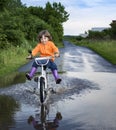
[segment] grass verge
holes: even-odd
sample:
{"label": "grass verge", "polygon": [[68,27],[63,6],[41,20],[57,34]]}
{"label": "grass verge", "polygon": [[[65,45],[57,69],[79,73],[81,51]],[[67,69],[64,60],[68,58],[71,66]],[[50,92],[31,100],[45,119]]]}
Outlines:
{"label": "grass verge", "polygon": [[16,71],[16,69],[22,65],[22,64],[26,63],[26,59],[25,58],[27,55],[27,50],[25,48],[21,47],[12,47],[8,49],[6,49],[1,51],[0,56],[0,67],[1,65],[0,70],[0,76],[3,76],[11,72]]}

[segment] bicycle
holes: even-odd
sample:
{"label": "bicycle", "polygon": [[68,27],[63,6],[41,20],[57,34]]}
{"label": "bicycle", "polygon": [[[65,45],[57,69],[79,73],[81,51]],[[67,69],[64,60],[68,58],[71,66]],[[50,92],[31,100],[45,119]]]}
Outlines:
{"label": "bicycle", "polygon": [[[40,102],[43,103],[44,103],[44,102],[46,99],[48,92],[52,89],[49,88],[48,81],[48,74],[46,65],[47,65],[49,61],[52,57],[51,56],[47,57],[43,57],[35,58],[36,65],[37,64],[40,66],[41,70],[40,75],[36,76],[34,79],[37,83],[37,88],[41,89],[40,90]],[[41,61],[41,64],[38,63],[38,60]]]}
{"label": "bicycle", "polygon": [[[37,68],[41,68],[40,73],[39,75],[38,73],[38,75],[34,77],[34,81],[38,82],[37,83],[37,89],[38,87],[40,94],[39,92],[40,102],[43,103],[44,103],[47,98],[47,94],[48,96],[50,91],[53,93],[54,93],[56,92],[52,89],[54,88],[50,88],[48,83],[49,77],[48,79],[49,75],[48,77],[49,72],[46,70],[48,70],[47,65],[50,59],[55,58],[55,56],[51,56],[41,57],[34,58],[35,57],[32,57],[32,56],[26,59],[34,59],[36,63],[39,67]],[[32,51],[30,50],[28,50],[28,53],[31,55],[32,53]],[[35,87],[33,92],[37,91],[36,90],[36,89]]]}

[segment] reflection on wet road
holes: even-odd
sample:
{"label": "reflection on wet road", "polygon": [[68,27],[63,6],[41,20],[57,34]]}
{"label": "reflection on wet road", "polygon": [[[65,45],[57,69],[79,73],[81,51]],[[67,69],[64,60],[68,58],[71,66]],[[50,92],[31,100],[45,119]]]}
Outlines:
{"label": "reflection on wet road", "polygon": [[[116,95],[116,67],[112,65],[102,58],[90,50],[82,47],[78,47],[67,42],[65,42],[65,48],[61,49],[61,58],[57,62],[59,66],[60,70],[58,71],[64,71],[67,73],[60,74],[63,80],[61,85],[56,85],[52,76],[50,76],[50,86],[56,90],[57,94],[51,94],[50,98],[47,103],[47,109],[45,118],[46,122],[45,127],[47,130],[49,122],[51,122],[49,129],[53,129],[55,117],[57,112],[61,112],[62,118],[59,122],[57,119],[58,126],[54,129],[61,130],[65,130],[63,129],[70,130],[116,130],[116,101],[115,103]],[[27,81],[24,83],[13,85],[7,88],[0,89],[0,95],[5,95],[15,98],[16,102],[12,99],[10,102],[15,103],[10,113],[10,120],[7,120],[6,115],[7,114],[2,114],[2,118],[0,118],[0,130],[4,130],[3,127],[6,121],[9,122],[6,126],[8,130],[20,130],[18,129],[27,130],[42,130],[38,124],[36,129],[34,126],[34,118],[37,123],[41,121],[41,117],[42,109],[39,100],[38,95],[31,93],[26,90],[31,90],[37,84],[33,81]],[[3,106],[6,107],[4,100],[4,98],[0,96],[0,103],[2,100],[3,107],[2,108],[2,112],[5,113]],[[32,121],[29,125],[28,118]],[[12,121],[11,123],[8,121]],[[38,115],[38,120],[37,118]]]}

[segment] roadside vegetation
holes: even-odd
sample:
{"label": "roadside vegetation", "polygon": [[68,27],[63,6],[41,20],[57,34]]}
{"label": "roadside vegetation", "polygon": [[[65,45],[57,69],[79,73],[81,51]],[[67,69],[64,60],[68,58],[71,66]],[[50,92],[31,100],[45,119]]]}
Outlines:
{"label": "roadside vegetation", "polygon": [[2,50],[0,54],[0,67],[1,65],[0,71],[0,75],[8,74],[10,72],[14,71],[20,66],[25,63],[26,63],[26,58],[27,52],[26,48],[20,47],[10,47],[10,49]]}

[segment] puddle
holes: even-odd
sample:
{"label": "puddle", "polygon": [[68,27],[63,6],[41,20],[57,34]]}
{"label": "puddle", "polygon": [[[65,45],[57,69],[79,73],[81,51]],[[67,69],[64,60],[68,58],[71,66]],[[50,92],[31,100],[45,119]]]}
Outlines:
{"label": "puddle", "polygon": [[[63,55],[60,61],[63,62],[58,62],[60,66],[64,65],[60,68],[67,73],[61,74],[62,82],[60,85],[56,85],[54,80],[52,76],[50,76],[50,86],[54,88],[56,92],[55,94],[51,94],[49,99],[46,105],[47,110],[46,119],[46,124],[50,122],[51,124],[50,129],[65,130],[63,129],[70,130],[116,130],[116,101],[115,103],[116,95],[116,68],[99,56],[87,48],[77,47],[68,43],[65,49],[64,48],[65,52],[61,54]],[[37,129],[39,130],[41,119],[42,106],[40,104],[38,95],[28,92],[29,90],[31,91],[37,84],[33,81],[28,81],[26,80],[23,82],[19,80],[21,77],[14,73],[15,82],[12,80],[7,83],[2,85],[10,87],[5,87],[0,89],[0,130],[32,130]],[[57,112],[61,112],[62,118],[58,122],[58,126],[55,128],[51,128]],[[37,118],[38,115],[37,123],[38,123],[35,129],[33,123],[29,123],[29,119]],[[21,76],[22,80],[25,77]]]}

